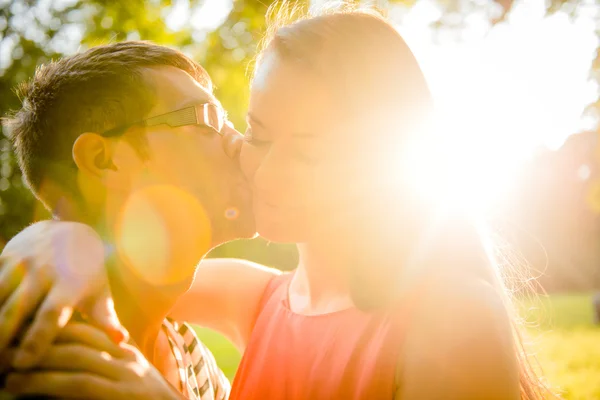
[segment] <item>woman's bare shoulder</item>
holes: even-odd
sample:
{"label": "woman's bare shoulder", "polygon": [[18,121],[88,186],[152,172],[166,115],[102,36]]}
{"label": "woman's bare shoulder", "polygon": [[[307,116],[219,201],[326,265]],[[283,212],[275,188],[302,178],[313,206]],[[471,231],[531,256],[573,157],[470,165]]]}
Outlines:
{"label": "woman's bare shoulder", "polygon": [[478,278],[454,276],[441,279],[424,292],[419,300],[407,331],[399,366],[404,398],[442,398],[454,399],[497,398],[510,399],[519,397],[519,374],[510,316],[500,288]]}

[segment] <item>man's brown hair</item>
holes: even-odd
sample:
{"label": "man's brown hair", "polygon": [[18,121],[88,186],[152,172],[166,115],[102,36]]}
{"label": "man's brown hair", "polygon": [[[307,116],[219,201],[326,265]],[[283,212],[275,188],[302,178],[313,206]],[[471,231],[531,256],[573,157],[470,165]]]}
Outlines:
{"label": "man's brown hair", "polygon": [[22,102],[22,108],[6,120],[10,130],[19,165],[26,182],[39,199],[39,189],[45,179],[51,179],[73,194],[78,194],[74,180],[76,167],[72,158],[72,146],[78,136],[85,132],[102,132],[111,128],[142,119],[153,107],[155,99],[152,83],[144,78],[143,70],[150,67],[172,66],[187,72],[207,90],[212,92],[212,85],[209,75],[201,66],[177,50],[142,41],[130,41],[94,47],[82,53],[60,59],[39,67],[32,79],[18,86],[16,91]]}

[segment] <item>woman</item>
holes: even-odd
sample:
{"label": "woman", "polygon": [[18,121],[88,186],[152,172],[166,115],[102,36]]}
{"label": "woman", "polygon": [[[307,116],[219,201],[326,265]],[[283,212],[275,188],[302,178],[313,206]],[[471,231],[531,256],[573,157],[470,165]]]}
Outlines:
{"label": "woman", "polygon": [[330,14],[304,19],[272,30],[258,59],[252,85],[246,140],[240,158],[242,168],[254,185],[254,208],[258,234],[274,242],[297,242],[301,258],[297,269],[272,280],[263,297],[262,306],[234,383],[231,399],[290,398],[395,399],[540,399],[544,393],[525,356],[503,285],[474,227],[462,218],[439,220],[415,195],[403,168],[411,144],[428,130],[427,121],[432,118],[433,104],[426,81],[412,53],[396,30],[380,16],[371,12],[338,10]]}
{"label": "woman", "polygon": [[369,11],[338,11],[272,28],[259,57],[253,78],[246,141],[240,153],[240,165],[254,186],[254,209],[258,233],[270,241],[299,243],[300,263],[295,272],[274,277],[266,288],[232,390],[231,399],[542,399],[546,393],[529,366],[503,284],[475,229],[465,218],[439,219],[410,185],[408,155],[415,140],[427,132],[433,109],[432,98],[419,65],[399,34],[383,18]]}

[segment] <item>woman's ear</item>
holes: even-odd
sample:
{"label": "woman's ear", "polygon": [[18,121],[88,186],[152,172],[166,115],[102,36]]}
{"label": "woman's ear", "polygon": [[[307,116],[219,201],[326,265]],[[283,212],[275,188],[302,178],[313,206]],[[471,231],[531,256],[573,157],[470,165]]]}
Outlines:
{"label": "woman's ear", "polygon": [[72,155],[75,163],[80,171],[98,177],[103,177],[108,170],[115,171],[116,168],[112,160],[112,147],[108,139],[95,133],[82,133],[76,140],[72,149]]}

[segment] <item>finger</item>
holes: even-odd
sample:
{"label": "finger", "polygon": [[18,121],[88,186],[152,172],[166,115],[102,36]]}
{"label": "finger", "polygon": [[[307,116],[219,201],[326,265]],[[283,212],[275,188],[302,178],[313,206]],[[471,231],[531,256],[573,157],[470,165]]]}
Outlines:
{"label": "finger", "polygon": [[115,343],[119,343],[127,341],[129,337],[127,330],[122,326],[117,316],[112,298],[107,294],[102,294],[95,302],[89,314],[90,321],[105,332]]}
{"label": "finger", "polygon": [[139,363],[142,362],[147,362],[147,361],[138,349],[134,346],[125,343],[121,343],[119,346],[125,355],[121,358],[125,361],[130,361],[128,362],[134,361]]}
{"label": "finger", "polygon": [[25,275],[25,262],[22,260],[16,261],[12,260],[8,257],[4,256],[2,259],[2,268],[0,271],[0,305],[4,303],[19,285]]}
{"label": "finger", "polygon": [[10,348],[1,353],[0,356],[0,375],[1,375],[5,373],[9,370],[10,370],[12,362],[17,351],[17,349],[15,348]]}
{"label": "finger", "polygon": [[25,320],[34,310],[44,296],[47,289],[33,274],[28,274],[19,286],[10,296],[0,310],[0,353],[4,350],[13,339]]}
{"label": "finger", "polygon": [[106,398],[115,399],[120,398],[116,383],[105,378],[85,373],[57,372],[44,372],[37,372],[11,374],[7,377],[6,384],[6,390],[11,393],[21,395],[45,395],[64,398],[83,398],[93,400],[108,399]]}
{"label": "finger", "polygon": [[118,380],[127,376],[128,372],[125,362],[113,357],[107,352],[101,351],[79,344],[61,344],[52,346],[45,355],[36,369],[78,372],[84,372],[114,380]]}
{"label": "finger", "polygon": [[67,295],[71,292],[60,287],[56,286],[49,293],[38,310],[33,321],[21,343],[19,352],[14,361],[15,368],[23,369],[31,367],[36,364],[55,339],[59,331],[67,324],[73,313],[73,306],[76,300]]}
{"label": "finger", "polygon": [[97,350],[107,352],[112,356],[118,358],[124,358],[128,356],[128,352],[124,349],[111,341],[105,333],[97,328],[86,323],[71,322],[67,325],[58,335],[54,343],[59,344],[65,344],[69,343],[74,344],[81,344]]}

